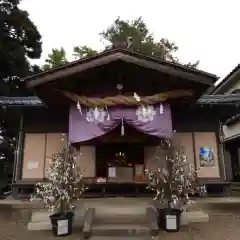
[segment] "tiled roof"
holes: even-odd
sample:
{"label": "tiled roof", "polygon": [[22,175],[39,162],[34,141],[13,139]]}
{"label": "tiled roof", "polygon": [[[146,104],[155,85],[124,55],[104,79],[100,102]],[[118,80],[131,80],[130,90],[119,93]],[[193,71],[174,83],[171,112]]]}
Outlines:
{"label": "tiled roof", "polygon": [[198,99],[197,103],[200,104],[239,104],[240,102],[240,95],[238,92],[238,94],[218,95],[205,95],[199,99]]}
{"label": "tiled roof", "polygon": [[223,124],[228,125],[229,125],[233,124],[239,120],[240,120],[240,114],[238,114],[230,118]]}
{"label": "tiled roof", "polygon": [[33,107],[40,106],[44,106],[44,103],[39,98],[35,96],[21,97],[14,97],[0,96],[0,106],[21,106],[26,107],[24,106]]}
{"label": "tiled roof", "polygon": [[240,64],[239,64],[223,79],[219,84],[215,85],[214,84],[204,93],[207,94],[211,94],[216,90],[226,83],[236,72],[240,70]]}
{"label": "tiled roof", "polygon": [[[75,74],[77,72],[85,71],[85,70],[106,64],[115,61],[122,60],[130,63],[134,63],[144,67],[149,68],[176,75],[176,74],[182,76],[183,74],[192,80],[204,83],[208,85],[211,85],[219,79],[216,75],[200,70],[188,67],[180,64],[158,59],[153,57],[144,55],[138,52],[135,52],[128,49],[122,48],[116,48],[110,50],[104,51],[94,56],[88,57],[65,64],[39,73],[34,75],[29,76],[23,79],[26,83],[27,87],[31,88],[49,81],[52,81],[66,76],[67,75]],[[51,73],[55,77],[49,77]]]}

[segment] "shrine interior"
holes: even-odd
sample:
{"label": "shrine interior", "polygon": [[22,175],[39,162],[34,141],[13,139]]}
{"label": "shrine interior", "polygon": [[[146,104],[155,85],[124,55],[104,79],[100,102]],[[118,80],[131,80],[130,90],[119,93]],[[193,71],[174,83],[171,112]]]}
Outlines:
{"label": "shrine interior", "polygon": [[[140,143],[120,142],[118,143],[108,143],[100,144],[96,146],[96,176],[103,178],[109,178],[113,177],[117,181],[134,181],[134,175],[136,174],[135,169],[135,165],[144,165],[144,144]],[[112,167],[120,171],[112,172],[108,170],[110,169],[111,171]]]}

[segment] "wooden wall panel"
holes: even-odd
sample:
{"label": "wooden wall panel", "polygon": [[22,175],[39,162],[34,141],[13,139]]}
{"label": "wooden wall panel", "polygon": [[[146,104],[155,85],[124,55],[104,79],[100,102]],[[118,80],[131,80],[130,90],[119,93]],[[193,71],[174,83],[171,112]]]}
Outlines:
{"label": "wooden wall panel", "polygon": [[150,168],[154,169],[156,167],[156,163],[154,159],[154,156],[156,152],[156,146],[145,146],[144,149],[144,161],[145,169],[152,169]]}
{"label": "wooden wall panel", "polygon": [[[165,150],[160,148],[156,146],[146,146],[144,149],[144,159],[145,169],[150,169],[154,170],[157,168],[161,168],[166,167],[166,162],[165,160],[166,156],[166,152]],[[157,155],[161,158],[160,159],[156,159],[156,155]]]}
{"label": "wooden wall panel", "polygon": [[[157,167],[161,167],[164,162],[165,156],[166,156],[166,152],[164,150],[160,150],[157,146],[146,146],[144,149],[144,155],[145,168],[149,168],[156,169]],[[194,164],[194,159],[193,140],[193,138],[192,133],[176,133],[173,140],[174,144],[179,146],[182,147],[183,147],[185,155],[188,157],[188,162]],[[163,161],[160,161],[160,162],[155,159],[154,158],[154,157],[157,151],[160,157],[162,157]]]}
{"label": "wooden wall panel", "polygon": [[189,162],[190,163],[195,165],[194,157],[193,140],[193,135],[190,131],[189,133],[175,133],[174,140],[176,143],[174,144],[179,144],[179,146],[183,148],[184,152],[184,153],[187,157]]}
{"label": "wooden wall panel", "polygon": [[[195,139],[195,146],[196,152],[197,168],[198,168],[201,168],[200,169],[198,175],[201,178],[220,178],[219,160],[218,153],[218,148],[216,134],[213,132],[196,132],[194,133]],[[213,156],[214,162],[214,166],[212,166],[200,167],[200,148],[206,146],[208,146],[213,148],[213,152],[214,158]]]}
{"label": "wooden wall panel", "polygon": [[60,148],[66,146],[67,142],[67,135],[63,133],[47,133],[46,140],[46,148],[45,165],[45,175],[44,177],[48,178],[48,172],[47,170],[49,166],[49,162],[51,159],[53,154],[57,152]]}
{"label": "wooden wall panel", "polygon": [[[33,179],[47,177],[46,170],[48,166],[49,159],[57,150],[61,145],[66,143],[65,141],[61,141],[61,133],[25,133],[25,141],[23,159],[22,179],[35,178]],[[200,160],[199,153],[200,147],[209,146],[213,148],[214,154],[214,167],[201,167],[198,176],[202,178],[220,178],[219,165],[218,148],[216,136],[215,132],[194,132],[194,142],[193,140],[192,133],[184,133],[176,133],[175,138],[184,149],[186,155],[187,155],[189,162],[194,163],[194,157],[193,144],[195,141],[195,151],[196,149],[195,157],[198,169],[200,166]],[[85,177],[96,177],[96,155],[94,146],[85,145],[81,145],[80,148],[81,155],[77,161],[77,163],[83,172]],[[156,168],[161,162],[158,163],[153,159],[156,152],[156,146],[146,146],[144,152],[144,158],[145,168]],[[29,168],[29,161],[37,163],[37,167]],[[162,155],[164,155],[163,151]]]}
{"label": "wooden wall panel", "polygon": [[96,163],[95,165],[96,159],[96,155],[95,151],[96,151],[94,146],[88,146],[84,145],[86,146],[80,146],[79,152],[80,150],[80,155],[78,159],[77,160],[77,166],[79,166],[84,175],[84,177],[95,177],[96,175]]}
{"label": "wooden wall panel", "polygon": [[46,134],[40,134],[26,133],[25,136],[24,150],[23,157],[22,179],[41,179],[43,178],[44,170],[44,162],[45,150],[46,138]]}

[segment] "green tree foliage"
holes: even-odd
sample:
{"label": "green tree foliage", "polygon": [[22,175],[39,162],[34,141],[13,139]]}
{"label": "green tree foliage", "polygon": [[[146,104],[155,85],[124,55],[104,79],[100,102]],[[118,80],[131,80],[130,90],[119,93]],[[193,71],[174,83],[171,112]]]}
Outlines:
{"label": "green tree foliage", "polygon": [[81,59],[86,57],[90,57],[96,55],[98,52],[87,46],[77,46],[73,48],[73,55],[75,59]]}
{"label": "green tree foliage", "polygon": [[28,95],[23,83],[20,81],[20,77],[26,76],[32,73],[36,73],[39,68],[36,66],[30,66],[28,59],[36,59],[41,57],[42,49],[41,36],[33,22],[29,18],[29,16],[27,12],[20,9],[19,6],[20,0],[0,0],[0,94],[9,96],[24,95]]}
{"label": "green tree foliage", "polygon": [[[45,63],[42,67],[43,70],[48,70],[52,68],[60,66],[69,62],[67,59],[65,50],[62,46],[61,49],[52,49],[52,53],[48,54],[48,58],[46,60],[45,58]],[[98,52],[95,50],[87,46],[75,46],[73,49],[73,56],[76,60],[81,59],[88,57],[90,57],[96,55]]]}
{"label": "green tree foliage", "polygon": [[[180,62],[174,55],[178,49],[178,48],[174,42],[170,42],[167,38],[163,38],[156,42],[153,35],[149,30],[146,24],[141,17],[140,17],[132,21],[125,21],[118,18],[105,30],[100,34],[102,38],[106,40],[111,44],[106,47],[111,48],[122,44],[122,47],[126,47],[134,51],[163,60],[174,62]],[[190,67],[197,67],[198,61],[194,64],[188,63],[187,66]]]}
{"label": "green tree foliage", "polygon": [[[20,78],[29,75],[29,73],[34,73],[40,69],[36,66],[31,66],[28,60],[40,58],[42,50],[41,36],[33,22],[30,20],[27,12],[19,8],[20,0],[0,0],[0,94],[8,96],[20,96],[29,95]],[[8,181],[12,172],[11,167],[14,158],[15,140],[18,127],[16,123],[18,119],[15,114],[17,112],[10,109],[0,108],[0,177],[0,188]]]}
{"label": "green tree foliage", "polygon": [[43,65],[43,69],[46,70],[62,65],[68,63],[68,61],[66,55],[66,51],[63,49],[65,48],[57,49],[56,48],[51,50],[53,51],[49,54],[48,53],[48,57],[45,61],[45,64]]}
{"label": "green tree foliage", "polygon": [[[155,40],[153,34],[149,30],[146,24],[141,17],[140,17],[132,21],[125,21],[118,18],[110,25],[107,29],[100,33],[101,37],[108,42],[107,47],[106,45],[105,50],[114,48],[118,47],[127,48],[135,52],[138,52],[145,55],[157,58],[163,60],[170,61],[175,63],[179,63],[179,61],[175,55],[176,51],[177,53],[178,48],[174,42],[172,42],[165,38],[163,38],[158,41]],[[99,52],[91,48],[85,45],[86,46],[75,46],[73,49],[73,55],[75,59],[81,59],[86,57],[90,57],[95,55]],[[67,62],[65,53],[64,51],[64,55],[61,50],[54,49],[56,50],[59,57],[57,62],[53,53],[49,55],[46,65],[42,68],[47,69],[52,67],[61,65]],[[185,66],[195,68],[199,65],[199,60],[198,62],[185,64]],[[51,63],[54,62],[54,64]]]}
{"label": "green tree foliage", "polygon": [[29,72],[30,66],[27,58],[34,59],[40,58],[42,50],[41,36],[33,22],[29,18],[28,12],[22,10],[18,7],[20,0],[0,0],[0,78],[2,79],[7,77],[16,76],[21,77],[26,76]]}

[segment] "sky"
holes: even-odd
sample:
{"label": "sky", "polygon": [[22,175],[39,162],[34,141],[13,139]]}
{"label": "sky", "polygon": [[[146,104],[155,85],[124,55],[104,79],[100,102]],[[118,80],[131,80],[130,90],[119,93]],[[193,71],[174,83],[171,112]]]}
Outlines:
{"label": "sky", "polygon": [[43,48],[43,53],[40,60],[34,62],[38,64],[43,64],[45,59],[52,48],[57,48],[64,47],[70,56],[74,46],[87,45],[95,49],[101,50],[105,46],[99,35],[100,32],[108,27],[118,16],[124,20],[132,20],[141,16],[156,39],[167,38],[171,41],[174,41],[179,48],[176,56],[184,63],[200,60],[199,69],[224,77],[240,62],[240,47],[239,14],[240,2],[237,0],[177,0],[130,0],[132,1],[123,0],[119,1],[101,0],[22,0],[21,8],[28,11],[31,19],[34,22],[42,36]]}

